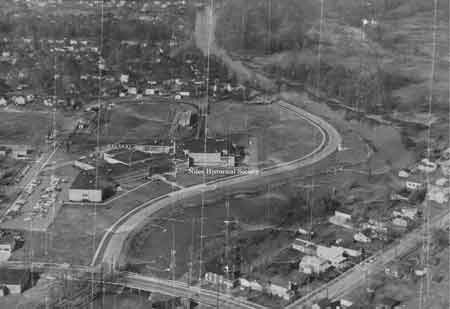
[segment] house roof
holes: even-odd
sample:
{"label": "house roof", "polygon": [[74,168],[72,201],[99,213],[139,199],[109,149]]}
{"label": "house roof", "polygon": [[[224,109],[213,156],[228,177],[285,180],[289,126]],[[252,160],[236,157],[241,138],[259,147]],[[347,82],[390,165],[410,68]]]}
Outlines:
{"label": "house roof", "polygon": [[31,274],[29,270],[22,269],[18,269],[0,268],[0,285],[3,284],[21,284],[26,282]]}
{"label": "house roof", "polygon": [[384,305],[386,305],[391,308],[394,306],[399,305],[401,302],[399,300],[389,297],[385,297],[378,302],[378,303]]}
{"label": "house roof", "polygon": [[13,235],[6,235],[0,238],[0,245],[9,244],[14,244],[15,241]]}

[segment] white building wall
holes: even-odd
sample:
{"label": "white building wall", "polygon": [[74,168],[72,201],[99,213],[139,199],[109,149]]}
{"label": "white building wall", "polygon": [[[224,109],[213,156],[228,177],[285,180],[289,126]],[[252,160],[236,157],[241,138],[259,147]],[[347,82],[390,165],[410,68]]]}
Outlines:
{"label": "white building wall", "polygon": [[223,164],[220,153],[189,153],[189,157],[194,161],[194,165],[196,166],[211,167],[221,167]]}
{"label": "white building wall", "polygon": [[6,284],[6,286],[8,289],[10,294],[21,294],[22,290],[22,288],[20,284]]}
{"label": "white building wall", "polygon": [[102,190],[88,189],[69,189],[69,200],[72,201],[79,202],[87,200],[87,201],[94,202],[101,202],[102,200]]}

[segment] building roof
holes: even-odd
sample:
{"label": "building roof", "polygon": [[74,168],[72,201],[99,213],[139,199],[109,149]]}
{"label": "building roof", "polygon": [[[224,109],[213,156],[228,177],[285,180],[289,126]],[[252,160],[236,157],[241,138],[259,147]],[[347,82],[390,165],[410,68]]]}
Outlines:
{"label": "building roof", "polygon": [[92,190],[97,188],[100,189],[105,189],[105,188],[113,186],[114,184],[110,181],[104,178],[103,176],[99,175],[98,178],[97,185],[95,179],[95,174],[91,172],[92,173],[82,171],[78,175],[74,181],[71,186],[71,189],[84,189],[88,190],[90,189]]}
{"label": "building roof", "polygon": [[320,265],[328,262],[328,261],[322,258],[315,256],[311,256],[307,255],[303,257],[300,263],[303,265],[305,264],[309,265],[313,264],[316,265]]}
{"label": "building roof", "polygon": [[390,297],[385,297],[378,302],[380,304],[389,306],[391,308],[395,306],[400,305],[401,303],[400,301]]}
{"label": "building roof", "polygon": [[1,237],[0,238],[0,245],[9,244],[14,244],[15,242],[14,236],[10,234],[6,235],[5,235]]}
{"label": "building roof", "polygon": [[26,269],[18,269],[0,268],[0,285],[3,284],[21,284],[26,282],[30,276],[30,271]]}
{"label": "building roof", "polygon": [[[223,151],[227,151],[233,154],[234,150],[232,143],[224,139],[216,139],[208,138],[206,144],[206,153],[218,153]],[[194,140],[187,141],[184,146],[184,150],[189,150],[189,152],[196,153],[204,153],[205,151],[204,139],[192,139]]]}

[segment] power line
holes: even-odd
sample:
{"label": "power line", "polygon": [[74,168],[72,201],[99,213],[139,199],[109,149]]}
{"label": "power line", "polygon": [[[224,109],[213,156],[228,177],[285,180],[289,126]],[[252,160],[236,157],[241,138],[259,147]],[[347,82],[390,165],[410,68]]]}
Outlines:
{"label": "power line", "polygon": [[[428,268],[430,255],[430,209],[428,199],[425,199],[425,223],[424,228],[421,259],[422,265],[426,273],[420,283],[419,294],[419,308],[422,309],[428,300],[431,282],[430,281],[430,273]],[[428,120],[427,143],[427,157],[430,161],[431,153],[431,117],[434,86],[436,59],[437,33],[437,19],[438,1],[434,0],[433,15],[433,29],[432,52],[432,58],[430,82],[430,93],[428,99]],[[429,175],[427,172],[426,177],[427,188],[430,183]]]}
{"label": "power line", "polygon": [[[204,153],[207,154],[207,135],[208,119],[209,97],[210,68],[210,57],[212,41],[212,37],[213,33],[212,24],[214,4],[214,0],[210,0],[210,3],[208,19],[209,24],[207,54],[206,84],[206,103],[202,110],[204,125]],[[203,261],[204,239],[205,238],[204,231],[204,222],[205,200],[205,193],[202,189],[201,198],[201,207],[200,230],[200,241],[199,264],[199,279],[200,283],[202,282],[203,266]],[[206,173],[203,173],[203,184],[207,183],[206,182]]]}
{"label": "power line", "polygon": [[[98,84],[98,94],[97,101],[98,105],[97,118],[96,139],[95,162],[95,189],[98,190],[99,184],[98,177],[99,179],[99,169],[100,147],[100,139],[101,111],[102,109],[100,103],[101,103],[102,79],[102,69],[100,64],[102,60],[103,49],[104,21],[104,0],[101,0],[100,4],[100,35],[98,55],[98,77],[99,75]],[[97,205],[97,202],[94,202],[93,228],[93,232],[92,241],[93,250],[95,250],[96,246]],[[91,296],[93,300],[95,293],[95,288],[93,284],[91,287]],[[93,271],[91,275],[94,279],[94,275]],[[112,269],[115,267],[112,265]],[[94,305],[91,303],[91,307]],[[104,295],[102,293],[102,298]]]}

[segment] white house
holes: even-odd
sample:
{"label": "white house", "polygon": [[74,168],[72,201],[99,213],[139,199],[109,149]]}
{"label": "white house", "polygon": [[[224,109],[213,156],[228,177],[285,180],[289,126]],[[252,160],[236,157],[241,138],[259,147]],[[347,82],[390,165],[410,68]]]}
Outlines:
{"label": "white house", "polygon": [[136,95],[137,93],[137,88],[135,87],[129,87],[127,91],[129,95]]}
{"label": "white house", "polygon": [[205,281],[211,283],[215,285],[221,285],[226,286],[226,287],[231,289],[234,285],[233,281],[226,278],[222,275],[210,272],[207,272],[204,277]]}
{"label": "white house", "polygon": [[424,185],[420,182],[408,180],[405,184],[406,184],[406,188],[410,190],[418,190],[422,188],[423,186]]}
{"label": "white house", "polygon": [[351,215],[343,212],[337,211],[336,210],[334,216],[330,217],[329,220],[330,223],[346,228],[351,229],[353,229],[353,226],[350,221],[351,221]]}
{"label": "white house", "polygon": [[297,238],[292,244],[292,249],[296,250],[305,254],[309,254],[316,255],[317,245],[311,242],[304,240],[300,238]]}
{"label": "white house", "polygon": [[318,245],[317,248],[317,256],[330,262],[332,266],[338,268],[342,266],[342,263],[347,259],[343,256],[344,250],[344,249],[340,247],[332,246],[333,247],[328,247],[320,245]]}
{"label": "white house", "polygon": [[406,228],[408,224],[406,220],[401,218],[394,218],[392,222],[393,224],[394,225],[398,227]]}
{"label": "white house", "polygon": [[300,227],[301,228],[298,228],[297,232],[302,235],[307,236],[314,235],[314,232],[304,229]]}
{"label": "white house", "polygon": [[356,233],[353,237],[355,241],[365,243],[370,243],[371,241],[371,239],[362,233],[360,232],[358,233]]}
{"label": "white house", "polygon": [[426,173],[430,173],[434,172],[437,168],[437,164],[428,160],[429,159],[425,158],[421,160],[417,168],[421,171]]}
{"label": "white house", "polygon": [[25,105],[26,103],[26,99],[22,96],[14,96],[12,99],[15,104],[18,105]]}
{"label": "white house", "polygon": [[393,212],[393,216],[396,217],[407,218],[411,220],[414,220],[418,212],[417,208],[403,208],[399,211],[394,210]]}
{"label": "white house", "polygon": [[304,256],[299,264],[299,271],[306,274],[318,274],[324,272],[331,267],[331,263],[328,261],[322,258],[314,256],[312,256],[306,255],[308,256]]}
{"label": "white house", "polygon": [[241,288],[247,288],[251,290],[262,292],[263,291],[263,287],[261,284],[254,280],[251,281],[244,278],[239,278],[239,281],[238,281]]}
{"label": "white house", "polygon": [[180,94],[179,95],[182,97],[190,97],[190,92],[186,91],[182,91],[178,93]]}
{"label": "white house", "polygon": [[125,84],[129,82],[129,75],[125,74],[122,74],[120,77],[120,81],[121,83],[125,83]]}
{"label": "white house", "polygon": [[441,204],[447,202],[449,198],[449,188],[444,188],[439,186],[431,185],[428,188],[427,195],[427,199],[431,201],[434,201]]}
{"label": "white house", "polygon": [[7,101],[4,97],[1,97],[0,100],[0,106],[6,106],[8,102]]}
{"label": "white house", "polygon": [[293,292],[288,288],[272,283],[271,283],[266,286],[266,290],[268,294],[279,297],[285,300],[289,300],[288,301],[292,298],[293,294]]}
{"label": "white house", "polygon": [[398,174],[398,177],[403,178],[407,178],[411,175],[406,171],[404,170],[400,170]]}
{"label": "white house", "polygon": [[156,89],[151,88],[147,88],[146,90],[145,88],[144,94],[148,96],[151,95],[155,95],[156,93]]}

